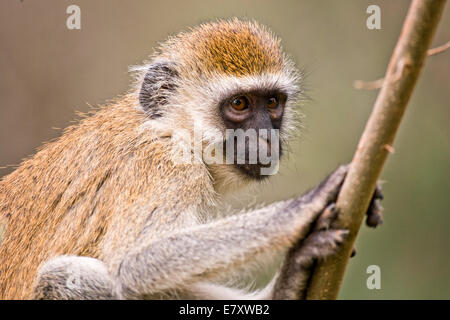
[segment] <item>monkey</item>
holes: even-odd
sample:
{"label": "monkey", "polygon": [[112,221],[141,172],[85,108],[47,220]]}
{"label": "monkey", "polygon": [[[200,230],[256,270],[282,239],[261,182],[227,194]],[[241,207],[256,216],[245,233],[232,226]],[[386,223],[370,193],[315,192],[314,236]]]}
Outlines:
{"label": "monkey", "polygon": [[[0,299],[304,299],[311,264],[333,254],[346,237],[348,230],[333,228],[339,213],[334,204],[349,166],[340,166],[321,183],[300,196],[241,212],[223,212],[223,198],[232,192],[263,183],[277,172],[258,155],[256,161],[250,162],[250,151],[255,150],[249,136],[227,149],[223,144],[240,139],[229,132],[252,129],[256,131],[257,151],[265,149],[275,159],[281,158],[285,149],[299,127],[298,106],[303,94],[301,73],[282,49],[280,41],[268,28],[255,21],[234,18],[204,23],[171,37],[159,46],[144,66],[134,68],[136,79],[132,89],[112,102],[99,108],[65,130],[59,138],[46,144],[33,156],[23,161],[18,168],[0,181],[0,215],[4,228],[0,249]],[[262,289],[251,292],[223,284],[238,272],[249,271],[271,259],[277,254],[283,254],[285,258],[277,275]],[[217,159],[226,158],[221,152],[225,149],[232,163],[208,162],[196,152],[187,152],[196,161],[184,162],[176,158],[181,145],[189,145],[186,133],[193,136],[195,125],[203,129],[200,147],[218,146],[212,153]],[[380,192],[376,191],[367,215],[367,223],[374,227],[381,222]],[[278,133],[274,135],[262,134],[265,130]]]}

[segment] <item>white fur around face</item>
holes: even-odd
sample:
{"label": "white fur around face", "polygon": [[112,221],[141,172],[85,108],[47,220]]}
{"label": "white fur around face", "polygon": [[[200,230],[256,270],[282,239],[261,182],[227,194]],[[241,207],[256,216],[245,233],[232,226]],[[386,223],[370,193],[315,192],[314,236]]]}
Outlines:
{"label": "white fur around face", "polygon": [[[179,145],[183,142],[189,144],[196,140],[195,135],[200,132],[202,148],[206,148],[218,142],[221,137],[226,137],[226,126],[220,115],[220,107],[222,102],[237,94],[259,90],[278,91],[286,95],[287,99],[284,110],[281,128],[279,132],[281,141],[285,145],[291,140],[291,136],[299,127],[300,113],[296,105],[301,97],[302,91],[300,84],[302,76],[291,65],[286,65],[285,71],[277,73],[267,73],[243,76],[236,76],[217,73],[205,75],[200,78],[196,77],[178,78],[174,79],[177,88],[167,99],[168,103],[161,107],[163,116],[155,119],[148,119],[140,126],[139,130],[150,132],[160,137],[174,137],[173,145]],[[229,165],[220,165],[209,168],[216,181],[221,181],[218,185],[226,186],[247,185],[249,181],[235,168]],[[149,67],[148,66],[136,67],[132,70],[138,73],[136,77],[138,84]],[[176,141],[181,136],[187,136],[187,141]],[[136,98],[140,92],[136,90]]]}

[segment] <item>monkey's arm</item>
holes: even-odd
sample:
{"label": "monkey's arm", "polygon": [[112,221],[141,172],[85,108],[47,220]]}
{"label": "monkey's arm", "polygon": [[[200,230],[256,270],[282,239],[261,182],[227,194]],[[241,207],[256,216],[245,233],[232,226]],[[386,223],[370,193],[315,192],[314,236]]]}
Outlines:
{"label": "monkey's arm", "polygon": [[[194,293],[195,297],[229,299],[234,296],[238,298],[273,298],[273,282],[259,294],[247,296],[236,290],[229,288],[224,288],[208,283],[219,275],[226,275],[248,262],[252,262],[259,257],[270,255],[277,251],[287,249],[309,233],[312,225],[328,205],[334,202],[348,168],[343,166],[338,169],[315,188],[298,198],[275,203],[264,208],[173,233],[157,240],[146,241],[142,238],[134,249],[123,257],[116,274],[110,274],[105,264],[99,260],[84,257],[70,256],[57,257],[48,261],[40,267],[31,298],[46,299],[93,299],[163,297],[165,293],[178,292]],[[341,230],[334,230],[328,235],[332,245],[340,241],[343,235]],[[304,257],[304,262],[320,257],[322,252],[313,250],[312,256]]]}
{"label": "monkey's arm", "polygon": [[[303,239],[309,232],[312,224],[330,203],[334,201],[347,171],[347,167],[340,167],[317,187],[298,198],[273,204],[267,207],[244,214],[230,217],[207,224],[183,230],[139,247],[125,256],[122,261],[117,276],[119,291],[124,298],[136,298],[155,295],[179,288],[186,288],[195,283],[216,278],[218,274],[225,274],[246,263],[268,254],[291,247],[299,239]],[[342,230],[330,230],[328,237],[331,242],[342,240],[343,234]]]}
{"label": "monkey's arm", "polygon": [[[295,300],[304,299],[312,268],[316,260],[320,259],[324,259],[335,253],[337,246],[342,240],[346,233],[345,230],[333,230],[332,227],[338,213],[333,202],[323,211],[315,222],[309,234],[304,238],[298,239],[296,244],[291,246],[285,258],[281,269],[278,273],[266,287],[261,290],[249,293],[242,290],[220,286],[215,284],[202,282],[194,284],[190,291],[193,297],[204,299],[219,299],[224,300],[237,299],[241,300],[258,299],[272,299]],[[378,224],[382,223],[382,208],[379,201],[383,198],[381,188],[378,184],[367,212],[366,224],[370,227],[375,228]]]}
{"label": "monkey's arm", "polygon": [[334,253],[337,247],[343,240],[346,234],[346,230],[330,230],[331,225],[337,216],[337,212],[333,203],[326,208],[315,222],[312,229],[305,239],[299,239],[295,245],[291,247],[284,260],[282,268],[274,278],[263,289],[249,293],[242,290],[220,286],[215,284],[202,282],[194,284],[191,290],[193,296],[202,299],[239,300],[258,300],[275,299],[294,300],[303,299],[306,290],[311,268],[316,259],[323,259]]}
{"label": "monkey's arm", "polygon": [[[54,299],[100,299],[117,298],[164,297],[165,293],[180,292],[185,293],[189,297],[208,299],[293,299],[300,298],[309,274],[309,268],[314,260],[323,258],[332,253],[345,234],[345,230],[328,230],[336,215],[328,204],[333,203],[346,172],[346,167],[341,167],[315,188],[296,199],[280,202],[255,211],[175,233],[156,241],[149,241],[125,256],[120,266],[118,274],[110,275],[102,261],[95,259],[72,256],[61,256],[48,261],[40,269],[34,288],[33,298]],[[222,287],[208,282],[218,275],[226,275],[245,263],[286,248],[290,249],[280,274],[264,290],[254,293],[248,294],[236,289]],[[368,213],[368,222],[381,219],[378,202],[373,200]]]}

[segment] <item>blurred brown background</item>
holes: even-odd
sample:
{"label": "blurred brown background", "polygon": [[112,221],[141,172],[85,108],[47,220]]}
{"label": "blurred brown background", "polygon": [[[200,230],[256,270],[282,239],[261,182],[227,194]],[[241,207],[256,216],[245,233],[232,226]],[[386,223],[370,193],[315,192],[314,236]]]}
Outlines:
{"label": "blurred brown background", "polygon": [[[7,174],[25,157],[33,153],[41,143],[57,137],[63,128],[77,118],[74,111],[88,111],[91,105],[102,104],[127,90],[131,80],[127,70],[130,65],[138,64],[148,56],[159,41],[185,28],[214,18],[235,16],[253,18],[269,26],[282,38],[285,49],[309,74],[306,85],[312,100],[303,106],[306,128],[299,140],[295,141],[287,163],[271,183],[262,187],[253,202],[281,199],[298,194],[318,182],[339,164],[349,162],[377,95],[377,91],[357,91],[351,87],[355,79],[373,80],[382,77],[399,34],[410,1],[255,1],[187,1],[171,0],[157,1],[5,0],[0,3],[0,168],[0,177]],[[385,198],[385,224],[375,231],[363,228],[357,243],[358,255],[351,261],[340,297],[362,299],[450,298],[450,92],[450,50],[428,60],[412,98],[395,143],[395,154],[390,156],[383,174]],[[432,46],[443,44],[450,39],[450,6],[448,4]],[[67,30],[66,25],[66,7],[75,3],[81,7],[81,30]],[[366,25],[366,7],[377,3],[381,8],[381,30],[367,30]],[[366,268],[373,263],[381,268],[381,290],[369,290],[366,286]]]}

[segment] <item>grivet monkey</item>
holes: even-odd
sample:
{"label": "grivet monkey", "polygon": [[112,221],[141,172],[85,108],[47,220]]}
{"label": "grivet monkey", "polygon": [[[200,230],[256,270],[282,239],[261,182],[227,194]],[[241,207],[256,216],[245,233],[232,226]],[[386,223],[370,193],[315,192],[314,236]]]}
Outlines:
{"label": "grivet monkey", "polygon": [[[234,189],[265,180],[276,171],[278,160],[297,127],[297,102],[302,96],[301,75],[282,50],[278,38],[257,22],[232,19],[207,23],[172,37],[163,43],[145,66],[138,68],[135,88],[109,105],[103,107],[64,131],[59,139],[48,144],[0,181],[0,218],[6,227],[0,249],[0,299],[152,299],[173,298],[204,299],[303,299],[311,263],[332,254],[348,232],[330,227],[338,213],[333,204],[347,171],[347,166],[341,166],[316,187],[296,198],[277,202],[248,212],[232,215],[220,214],[222,197]],[[266,261],[277,253],[287,253],[281,272],[264,288],[252,293],[219,284],[236,272]],[[194,135],[194,127],[202,127],[200,147],[214,150],[209,154],[217,159],[227,159],[233,162],[207,161],[195,151],[186,153],[195,160],[189,163],[175,159],[181,146],[189,145],[188,136]],[[378,189],[368,212],[368,224],[375,227],[381,220]],[[227,144],[241,139],[234,132],[256,131],[256,146],[247,135],[232,147]],[[263,150],[276,164],[263,162],[261,153],[251,162],[251,152]]]}

